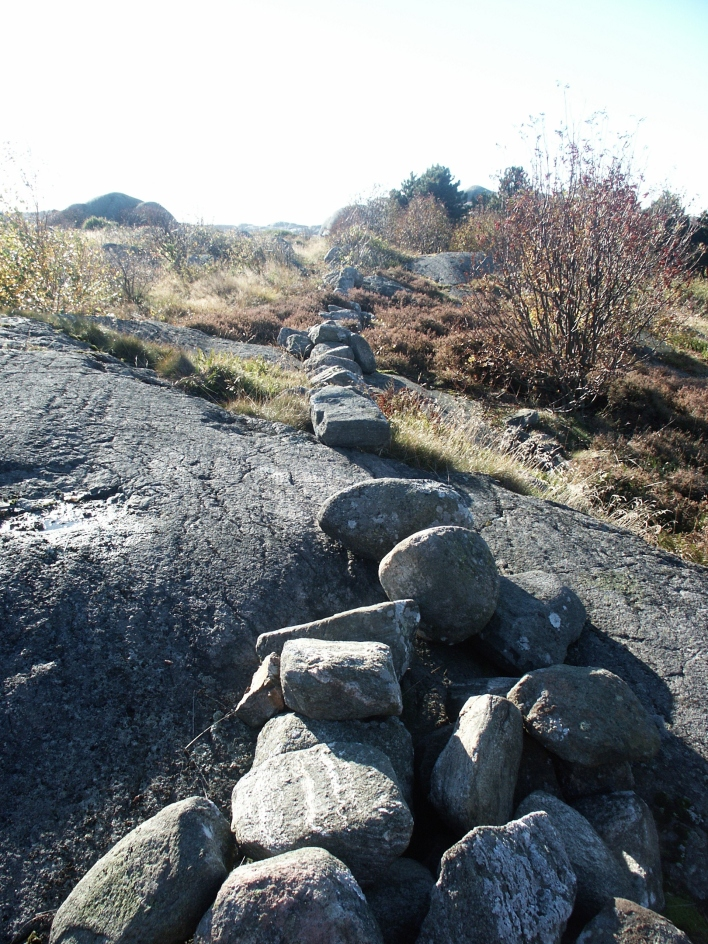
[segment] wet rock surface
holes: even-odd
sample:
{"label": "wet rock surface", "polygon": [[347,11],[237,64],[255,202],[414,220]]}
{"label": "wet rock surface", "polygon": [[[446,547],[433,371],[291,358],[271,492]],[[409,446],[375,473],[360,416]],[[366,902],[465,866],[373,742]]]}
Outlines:
{"label": "wet rock surface", "polygon": [[317,848],[309,848],[283,854],[267,860],[243,866],[233,871],[222,887],[214,904],[200,924],[194,944],[268,944],[276,940],[281,944],[302,944],[306,942],[327,942],[331,944],[383,944],[380,932],[360,888],[344,864],[325,850]]}
{"label": "wet rock surface", "polygon": [[417,605],[411,600],[399,600],[392,602],[354,609],[302,625],[285,627],[259,636],[255,647],[261,660],[272,652],[280,654],[285,643],[291,639],[311,638],[332,641],[365,642],[378,642],[390,647],[396,673],[399,678],[408,670],[412,654],[414,639],[421,618]]}
{"label": "wet rock surface", "polygon": [[497,567],[486,543],[478,534],[461,527],[445,526],[423,530],[402,541],[382,559],[379,568],[379,577],[389,599],[413,597],[419,605],[426,636],[450,644],[461,642],[480,631],[491,618],[497,603],[499,584]]}
{"label": "wet rock surface", "polygon": [[536,670],[523,677],[507,696],[521,710],[526,730],[549,750],[565,761],[590,767],[621,762],[651,760],[660,749],[660,737],[658,729],[630,687],[620,678],[607,670],[588,667],[559,665],[546,669]]}
{"label": "wet rock surface", "polygon": [[52,944],[143,944],[148,941],[158,944],[177,944],[193,934],[199,921],[228,875],[236,850],[228,824],[211,801],[197,796],[166,807],[127,835],[92,867],[62,904],[54,919],[50,939]]}
{"label": "wet rock surface", "polygon": [[472,529],[474,525],[473,513],[465,496],[454,489],[435,481],[413,481],[406,479],[380,479],[350,487],[328,498],[318,513],[318,522],[322,530],[358,556],[379,561],[403,539],[427,528],[445,525],[453,525]]}
{"label": "wet rock surface", "polygon": [[394,770],[386,755],[372,747],[350,742],[314,747],[274,756],[255,767],[235,785],[232,797],[232,829],[241,852],[256,860],[306,846],[324,847],[344,862],[362,885],[371,882],[407,849],[412,833],[413,819],[397,784]]}
{"label": "wet rock surface", "polygon": [[500,827],[477,827],[443,855],[440,876],[432,892],[430,910],[424,922],[418,942],[424,944],[533,944],[558,944],[572,911],[575,895],[575,878],[562,842],[545,814],[533,814]]}

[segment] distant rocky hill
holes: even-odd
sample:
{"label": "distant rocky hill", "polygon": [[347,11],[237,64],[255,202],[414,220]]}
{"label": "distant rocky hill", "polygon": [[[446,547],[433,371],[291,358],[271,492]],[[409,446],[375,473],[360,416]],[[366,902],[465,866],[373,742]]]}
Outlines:
{"label": "distant rocky hill", "polygon": [[95,198],[85,203],[76,203],[52,215],[52,222],[61,225],[80,226],[91,217],[98,217],[124,225],[163,225],[174,221],[172,214],[157,202],[146,201],[118,192],[112,192]]}

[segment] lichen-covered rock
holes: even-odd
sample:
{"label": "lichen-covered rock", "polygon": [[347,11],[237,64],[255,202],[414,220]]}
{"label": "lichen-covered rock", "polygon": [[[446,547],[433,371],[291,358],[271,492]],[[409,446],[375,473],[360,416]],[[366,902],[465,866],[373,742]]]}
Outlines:
{"label": "lichen-covered rock", "polygon": [[274,718],[263,727],[258,736],[253,764],[254,768],[272,756],[309,748],[321,743],[328,744],[347,742],[359,743],[373,747],[383,752],[389,759],[396,775],[396,780],[406,801],[410,807],[413,784],[413,768],[414,752],[410,733],[397,717],[389,717],[367,721],[354,720],[344,721],[325,721],[309,719],[289,711]]}
{"label": "lichen-covered rock", "polygon": [[518,708],[506,699],[490,695],[470,698],[462,710],[449,741],[441,753],[432,772],[430,798],[437,811],[450,827],[464,834],[478,825],[503,825],[511,818],[515,786],[522,752],[523,722]]}
{"label": "lichen-covered rock", "polygon": [[435,880],[429,870],[415,860],[407,858],[400,858],[393,863],[371,888],[366,890],[366,899],[382,932],[385,944],[409,944],[416,939],[422,923],[429,909],[430,897]]}
{"label": "lichen-covered rock", "polygon": [[319,370],[310,377],[309,384],[311,389],[315,390],[326,386],[357,387],[362,387],[362,378],[350,370],[345,368],[333,366],[329,366]]}
{"label": "lichen-covered rock", "polygon": [[95,864],[72,891],[55,916],[50,937],[51,944],[170,944],[179,944],[191,936],[229,872],[235,851],[233,839],[227,823],[211,800],[193,797],[168,806],[130,832]]}
{"label": "lichen-covered rock", "polygon": [[325,848],[344,862],[361,884],[371,882],[407,849],[412,833],[413,818],[397,784],[395,771],[386,755],[374,748],[357,743],[318,744],[317,746],[272,757],[255,767],[235,785],[232,795],[232,829],[241,852],[256,860],[311,845]]}
{"label": "lichen-covered rock", "polygon": [[384,557],[379,566],[379,577],[389,599],[414,598],[419,605],[426,635],[433,639],[450,644],[461,642],[482,630],[491,617],[496,607],[499,587],[499,573],[485,540],[474,532],[462,527],[445,526],[426,529],[403,540]]}
{"label": "lichen-covered rock", "polygon": [[265,657],[254,675],[250,685],[237,706],[235,712],[238,717],[251,727],[260,728],[271,718],[285,707],[280,680],[280,656],[275,653],[270,653]]}
{"label": "lichen-covered rock", "polygon": [[384,944],[381,934],[362,892],[348,868],[339,860],[322,848],[304,848],[235,869],[221,888],[215,902],[201,921],[195,939],[195,944],[304,944]]}
{"label": "lichen-covered rock", "polygon": [[[371,449],[381,449],[389,444],[391,435],[389,422],[374,401],[356,388],[335,386],[331,385],[316,391],[310,398],[310,414],[315,434],[318,440],[326,445],[336,447]],[[330,365],[352,370],[351,362],[329,357],[330,362],[339,361]]]}
{"label": "lichen-covered rock", "polygon": [[628,897],[631,893],[629,876],[585,817],[557,797],[538,791],[529,795],[518,807],[516,812],[517,818],[540,810],[548,815],[564,845],[577,879],[577,907],[585,914],[594,914],[614,897]]}
{"label": "lichen-covered rock", "polygon": [[423,924],[417,944],[558,944],[573,908],[576,880],[562,842],[546,814],[536,813],[500,827],[477,827],[444,854],[438,881],[432,892],[430,910]]}
{"label": "lichen-covered rock", "polygon": [[335,720],[362,719],[377,716],[400,715],[402,711],[402,696],[390,649],[386,644],[362,642],[332,642],[316,639],[294,639],[286,642],[282,650],[281,665],[281,680],[284,699],[289,708],[310,718],[322,720]]}
{"label": "lichen-covered rock", "polygon": [[690,939],[668,920],[655,912],[626,899],[615,898],[585,927],[577,940],[577,944],[691,944]]}
{"label": "lichen-covered rock", "polygon": [[318,523],[322,530],[358,556],[379,561],[403,539],[427,528],[446,525],[474,528],[474,520],[467,500],[456,490],[442,483],[430,480],[399,479],[383,478],[354,485],[331,496],[322,506],[318,514]]}
{"label": "lichen-covered rock", "polygon": [[306,359],[311,353],[313,349],[312,343],[306,333],[297,332],[289,335],[286,339],[284,345],[287,351],[302,360]]}
{"label": "lichen-covered rock", "polygon": [[573,805],[590,823],[606,844],[630,874],[631,899],[644,907],[654,910],[662,910],[664,906],[663,882],[658,834],[652,813],[647,804],[632,791],[622,791],[606,795],[598,795],[577,800]]}
{"label": "lichen-covered rock", "polygon": [[311,376],[328,367],[337,367],[341,369],[345,369],[350,372],[361,378],[363,375],[360,367],[352,357],[345,356],[344,351],[349,351],[348,348],[339,347],[316,356],[312,356],[305,362],[304,369],[307,374]]}
{"label": "lichen-covered rock", "polygon": [[312,327],[308,331],[308,336],[314,345],[324,342],[336,342],[342,344],[348,344],[352,333],[351,331],[330,321],[327,321]]}
{"label": "lichen-covered rock", "polygon": [[522,673],[565,662],[568,646],[580,637],[586,617],[585,608],[575,593],[555,576],[541,571],[531,571],[508,578],[501,576],[499,599],[494,615],[479,635],[477,643],[490,658],[505,668]]}
{"label": "lichen-covered rock", "polygon": [[518,706],[523,716],[526,730],[549,750],[566,761],[587,766],[650,760],[660,749],[660,736],[657,727],[628,685],[616,675],[604,669],[566,665],[557,665],[546,669],[536,670],[524,676],[508,694],[508,698]]}
{"label": "lichen-covered rock", "polygon": [[411,600],[397,600],[390,602],[346,611],[321,620],[295,626],[291,626],[265,633],[258,637],[256,647],[259,658],[264,659],[269,652],[280,653],[288,639],[310,638],[345,642],[377,642],[389,646],[398,678],[408,670],[413,650],[413,643],[420,620],[420,614],[417,604]]}

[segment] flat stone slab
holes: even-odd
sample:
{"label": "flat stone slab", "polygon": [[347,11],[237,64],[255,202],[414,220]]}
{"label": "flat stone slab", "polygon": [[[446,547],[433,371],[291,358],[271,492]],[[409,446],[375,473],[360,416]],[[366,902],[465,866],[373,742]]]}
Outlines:
{"label": "flat stone slab", "polygon": [[378,642],[390,647],[396,673],[399,679],[407,670],[412,656],[414,639],[420,620],[420,614],[417,604],[412,600],[398,600],[392,602],[363,607],[339,613],[327,618],[300,625],[285,627],[259,636],[255,646],[260,659],[265,659],[270,652],[280,655],[287,640],[308,638],[342,642]]}
{"label": "flat stone slab", "polygon": [[312,423],[317,439],[326,445],[349,448],[372,449],[381,449],[389,444],[391,433],[388,421],[377,405],[367,396],[351,388],[328,386],[314,393],[310,400],[310,410]]}
{"label": "flat stone slab", "polygon": [[390,760],[380,751],[362,744],[342,743],[317,746],[272,757],[255,767],[235,785],[232,796],[232,829],[241,853],[257,860],[309,845],[324,848],[343,861],[362,885],[371,882],[405,851],[411,838],[413,819],[400,791]]}

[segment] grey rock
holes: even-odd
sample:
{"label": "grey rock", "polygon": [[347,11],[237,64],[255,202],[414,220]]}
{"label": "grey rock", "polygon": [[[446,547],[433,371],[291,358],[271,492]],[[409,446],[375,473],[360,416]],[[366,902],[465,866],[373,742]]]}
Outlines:
{"label": "grey rock", "polygon": [[387,645],[369,642],[335,642],[305,638],[288,640],[283,647],[281,661],[281,679],[285,703],[293,710],[317,720],[338,720],[361,719],[377,716],[400,715],[402,711],[402,696],[390,649]]}
{"label": "grey rock", "polygon": [[326,850],[318,848],[303,848],[235,869],[221,888],[216,900],[200,923],[194,944],[268,944],[276,941],[280,944],[300,944],[320,941],[329,944],[384,944],[381,934],[362,892],[348,868]]}
{"label": "grey rock", "polygon": [[309,357],[313,349],[312,343],[308,335],[304,332],[300,332],[289,335],[286,339],[284,346],[288,352],[302,360]]}
{"label": "grey rock", "polygon": [[355,387],[363,389],[363,381],[361,376],[345,368],[334,366],[329,366],[321,369],[315,373],[310,378],[310,388],[316,390],[326,386]]}
{"label": "grey rock", "polygon": [[556,758],[555,766],[559,783],[565,798],[570,801],[595,794],[629,790],[633,790],[635,786],[635,780],[631,765],[627,761],[615,764],[610,764],[591,767],[569,763]]}
{"label": "grey rock", "polygon": [[328,386],[314,393],[310,400],[311,419],[316,436],[324,445],[365,449],[381,449],[389,444],[391,435],[388,421],[377,405],[368,397],[351,388]]}
{"label": "grey rock", "polygon": [[342,252],[341,248],[337,246],[332,246],[326,253],[323,258],[324,263],[335,262],[340,260]]}
{"label": "grey rock", "polygon": [[413,644],[421,613],[413,600],[399,600],[391,602],[364,607],[339,613],[327,618],[296,626],[291,626],[260,635],[256,644],[256,651],[262,660],[271,652],[280,654],[285,643],[290,639],[310,638],[344,642],[379,642],[390,648],[397,677],[401,677],[408,669],[413,651]]}
{"label": "grey rock", "polygon": [[536,813],[500,827],[485,826],[474,829],[444,854],[439,878],[432,892],[430,910],[423,924],[417,944],[559,944],[574,903],[576,880],[563,844],[547,815]]}
{"label": "grey rock", "polygon": [[457,716],[466,702],[470,697],[487,694],[505,697],[508,693],[519,681],[519,677],[500,677],[486,678],[482,677],[452,682],[448,685],[447,692],[448,706],[452,715]]}
{"label": "grey rock", "polygon": [[353,266],[344,266],[343,268],[328,274],[325,278],[325,282],[331,286],[336,291],[346,295],[351,289],[361,287],[362,283],[362,277],[358,269]]}
{"label": "grey rock", "polygon": [[510,416],[506,418],[505,423],[507,426],[525,429],[537,426],[539,422],[539,415],[538,411],[530,409],[520,409]]}
{"label": "grey rock", "polygon": [[316,345],[325,342],[335,342],[339,344],[348,344],[351,336],[352,332],[332,321],[328,321],[312,327],[308,331],[308,335],[315,346]]}
{"label": "grey rock", "polygon": [[318,522],[323,531],[343,544],[346,548],[359,556],[379,561],[403,539],[427,528],[446,525],[474,528],[474,520],[468,503],[459,492],[442,483],[431,480],[420,480],[383,478],[346,488],[327,499],[318,513]]}
{"label": "grey rock", "polygon": [[426,529],[403,540],[382,559],[379,568],[379,578],[389,598],[411,597],[418,602],[426,634],[431,638],[450,644],[460,642],[481,631],[492,616],[497,603],[499,587],[499,576],[495,562],[484,539],[474,532],[460,527],[444,526]]}
{"label": "grey rock", "polygon": [[431,891],[435,881],[429,870],[415,860],[407,858],[400,858],[393,863],[386,872],[366,893],[366,899],[382,932],[383,938],[386,944],[408,944],[415,940],[429,908]]}
{"label": "grey rock", "polygon": [[563,665],[557,665],[547,669],[540,669],[525,675],[507,695],[521,710],[527,731],[549,750],[566,761],[592,766],[630,761],[650,760],[660,749],[660,736],[655,724],[628,685],[616,675],[603,669]]}
{"label": "grey rock", "polygon": [[364,374],[370,374],[376,372],[376,361],[372,350],[367,340],[360,334],[352,334],[348,341],[349,347],[353,350],[354,358],[360,366]]}
{"label": "grey rock", "polygon": [[644,907],[660,911],[664,908],[663,882],[658,835],[651,809],[632,791],[622,791],[609,794],[583,798],[575,802],[574,806],[591,824],[618,860],[629,871],[632,894],[626,896]]}
{"label": "grey rock", "polygon": [[60,907],[53,921],[50,939],[51,944],[142,944],[148,941],[158,944],[179,944],[191,935],[228,874],[235,850],[228,824],[211,801],[198,797],[193,797],[168,806],[130,832],[91,868]]}
{"label": "grey rock", "polygon": [[480,252],[473,253],[465,252],[444,252],[435,254],[421,256],[413,260],[410,267],[412,271],[444,286],[452,287],[465,284],[472,280],[485,274],[492,270],[491,258]]}
{"label": "grey rock", "polygon": [[236,707],[235,713],[243,721],[251,727],[260,728],[271,718],[285,707],[280,680],[280,655],[273,652],[264,657],[263,662],[256,672],[249,687]]}
{"label": "grey rock", "polygon": [[354,352],[351,346],[342,344],[328,343],[319,343],[313,348],[308,367],[316,363],[319,358],[323,356],[332,356],[342,358],[342,359],[355,361]]}
{"label": "grey rock", "polygon": [[272,757],[255,767],[235,785],[232,796],[232,829],[241,852],[256,860],[306,846],[316,846],[326,849],[339,858],[349,867],[360,884],[372,883],[408,846],[412,833],[413,819],[396,782],[394,770],[386,754],[356,742],[317,746]]}
{"label": "grey rock", "polygon": [[380,275],[374,275],[372,276],[364,276],[362,280],[362,287],[368,291],[388,297],[393,297],[396,293],[401,291],[410,293],[410,289],[401,283]]}
{"label": "grey rock", "polygon": [[540,810],[547,814],[565,846],[571,864],[577,878],[577,906],[583,914],[594,914],[614,897],[627,897],[631,892],[628,872],[618,862],[610,850],[586,818],[557,797],[538,791],[526,798],[517,808],[516,816],[520,817]]}
{"label": "grey rock", "polygon": [[523,724],[519,710],[506,699],[490,695],[472,697],[463,707],[450,739],[440,755],[432,772],[430,795],[431,802],[450,827],[463,834],[480,825],[503,825],[511,818],[515,788],[522,751]]}
{"label": "grey rock", "polygon": [[565,662],[568,646],[580,637],[586,618],[585,609],[576,594],[553,575],[540,571],[531,571],[508,578],[501,577],[498,604],[492,619],[478,636],[478,644],[489,657],[505,668],[522,673]]}
{"label": "grey rock", "polygon": [[[320,354],[316,357],[310,357],[305,364],[304,369],[309,376],[328,367],[336,367],[347,370],[355,375],[362,376],[361,369],[354,359],[338,356],[333,353]],[[341,347],[334,350],[345,350]]]}
{"label": "grey rock", "polygon": [[577,940],[577,944],[690,944],[690,939],[672,923],[660,915],[631,901],[616,897],[585,927]]}
{"label": "grey rock", "polygon": [[411,735],[398,718],[391,716],[370,721],[351,720],[347,721],[324,721],[311,719],[289,712],[274,718],[263,727],[259,734],[253,764],[254,768],[272,756],[309,748],[321,743],[328,744],[351,742],[364,744],[378,749],[388,757],[395,773],[397,783],[406,801],[410,807],[413,784],[413,748]]}

